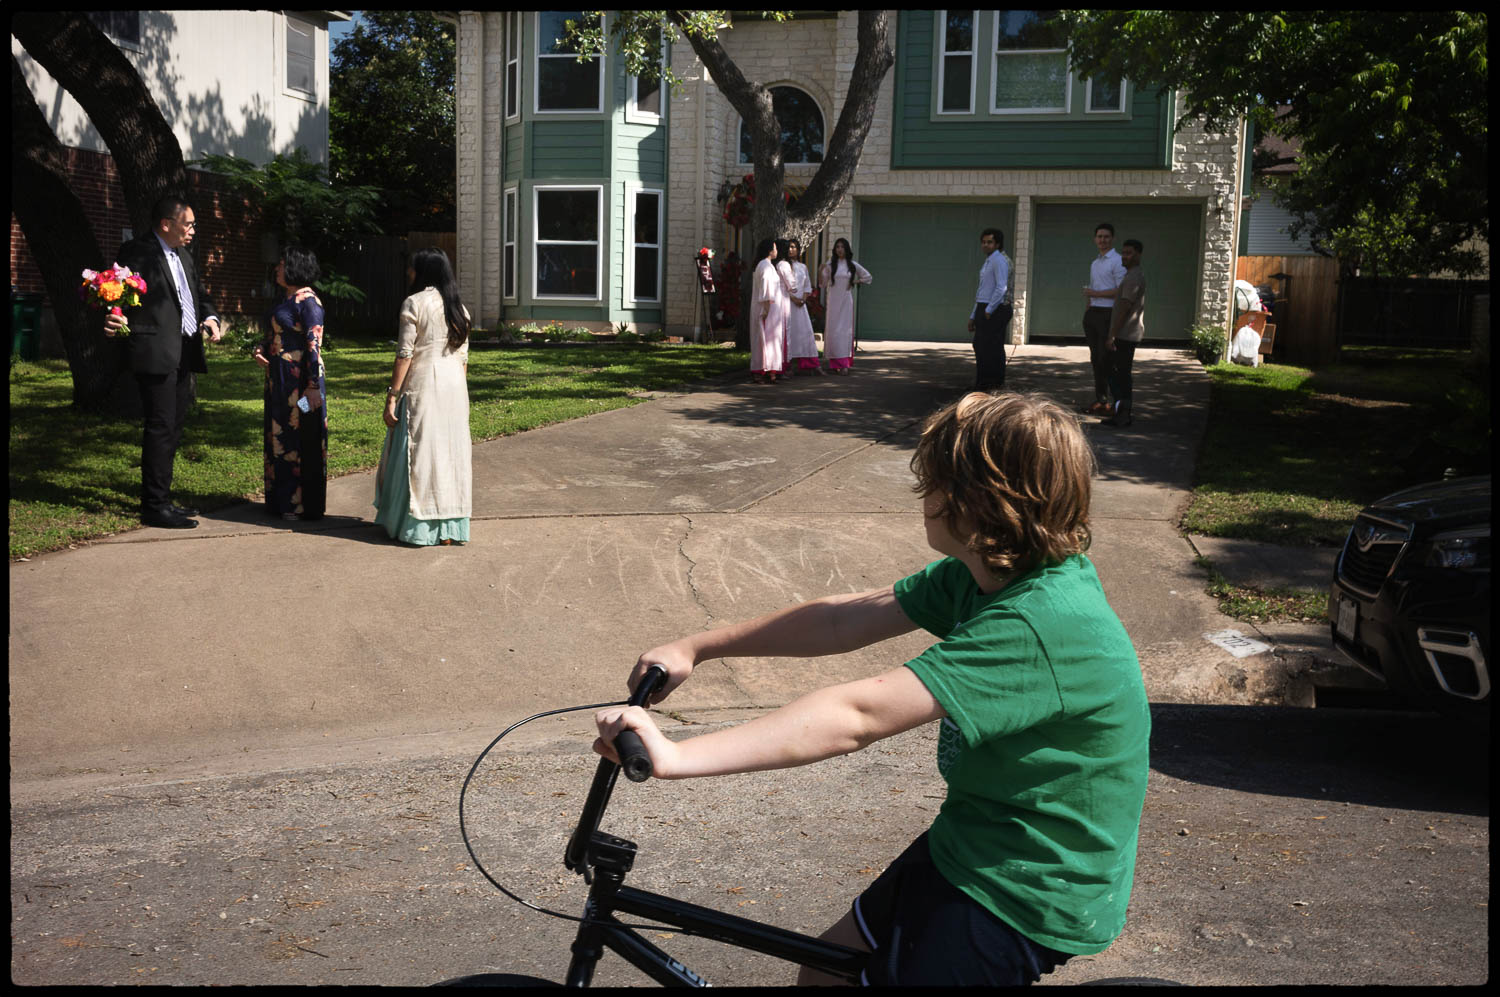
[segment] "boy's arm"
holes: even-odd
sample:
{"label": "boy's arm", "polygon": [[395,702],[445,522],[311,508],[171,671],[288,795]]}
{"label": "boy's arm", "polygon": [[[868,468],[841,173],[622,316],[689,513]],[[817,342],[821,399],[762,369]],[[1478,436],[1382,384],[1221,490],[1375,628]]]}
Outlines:
{"label": "boy's arm", "polygon": [[659,665],[667,672],[667,680],[661,691],[652,697],[651,705],[658,703],[687,679],[696,663],[721,657],[814,657],[847,652],[917,629],[896,600],[893,585],[883,589],[824,597],[745,622],[687,637],[645,652],[639,657],[627,683],[632,692],[652,664]]}
{"label": "boy's arm", "polygon": [[619,761],[611,745],[619,731],[628,727],[639,734],[658,778],[675,779],[794,767],[859,750],[872,743],[947,715],[916,674],[904,666],[875,677],[818,690],[745,724],[674,743],[663,736],[648,713],[639,707],[611,707],[595,715],[600,734],[593,749],[609,759]]}

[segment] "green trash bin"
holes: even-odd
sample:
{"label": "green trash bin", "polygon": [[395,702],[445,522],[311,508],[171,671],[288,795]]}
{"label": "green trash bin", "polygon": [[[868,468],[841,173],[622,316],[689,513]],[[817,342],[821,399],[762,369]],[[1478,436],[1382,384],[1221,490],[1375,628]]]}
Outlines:
{"label": "green trash bin", "polygon": [[12,290],[12,356],[27,361],[37,361],[39,356],[41,312],[44,296],[36,293],[23,293]]}

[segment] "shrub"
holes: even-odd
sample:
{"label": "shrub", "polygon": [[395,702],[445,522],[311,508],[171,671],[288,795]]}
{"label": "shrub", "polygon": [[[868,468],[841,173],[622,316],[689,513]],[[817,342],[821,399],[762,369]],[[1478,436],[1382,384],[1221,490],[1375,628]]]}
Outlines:
{"label": "shrub", "polygon": [[1217,362],[1224,352],[1226,337],[1224,330],[1218,326],[1206,324],[1196,324],[1189,331],[1197,359],[1206,366]]}

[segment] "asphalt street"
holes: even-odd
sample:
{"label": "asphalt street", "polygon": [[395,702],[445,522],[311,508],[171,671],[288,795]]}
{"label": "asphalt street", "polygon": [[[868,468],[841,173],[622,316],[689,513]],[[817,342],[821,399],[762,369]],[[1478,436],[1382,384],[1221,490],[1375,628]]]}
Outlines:
{"label": "asphalt street", "polygon": [[[618,699],[635,654],[666,639],[818,595],[882,586],[928,561],[907,463],[921,416],[961,392],[973,363],[958,347],[874,343],[850,375],[759,387],[732,377],[623,409],[475,446],[474,540],[464,548],[404,549],[370,526],[371,474],[331,481],[329,518],[290,529],[249,504],[216,511],[191,533],[146,529],[11,566],[10,632],[12,980],[22,984],[423,984],[476,971],[562,975],[571,927],[505,899],[480,875],[458,832],[458,791],[475,757],[506,724],[546,709]],[[1138,419],[1130,429],[1087,428],[1098,458],[1091,557],[1136,646],[1154,708],[1153,760],[1129,923],[1111,950],[1066,964],[1047,984],[1143,975],[1199,984],[1479,983],[1488,977],[1488,743],[1429,715],[1313,707],[1319,688],[1360,685],[1316,628],[1252,628],[1219,615],[1189,541],[1176,531],[1203,431],[1209,386],[1200,366],[1182,351],[1144,351],[1137,356]],[[917,730],[854,755],[793,772],[620,788],[605,828],[642,846],[631,884],[814,934],[839,917],[852,897],[931,820],[941,799],[932,730]],[[465,815],[477,856],[519,895],[576,915],[583,891],[559,860],[593,768],[587,712],[539,720],[502,742],[475,774]],[[686,734],[745,719],[815,687],[885,669],[926,646],[911,634],[853,654],[810,662],[745,659],[707,663],[661,709],[664,725]],[[715,984],[790,983],[792,968],[665,930],[647,935]],[[1024,345],[1012,357],[1009,388],[1046,393],[1071,406],[1089,392],[1083,349]],[[1243,657],[1204,636],[1229,628],[1265,647]],[[636,971],[607,956],[596,983],[645,983]],[[341,400],[330,385],[335,433]]]}

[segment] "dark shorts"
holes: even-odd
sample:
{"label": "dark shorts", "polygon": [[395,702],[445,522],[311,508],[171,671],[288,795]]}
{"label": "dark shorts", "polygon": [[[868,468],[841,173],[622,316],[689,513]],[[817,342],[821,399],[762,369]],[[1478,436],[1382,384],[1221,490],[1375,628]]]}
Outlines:
{"label": "dark shorts", "polygon": [[931,861],[926,832],[907,848],[854,902],[853,911],[858,929],[873,952],[863,982],[867,985],[948,985],[1014,986],[1031,984],[1071,956],[1036,944],[951,885]]}

